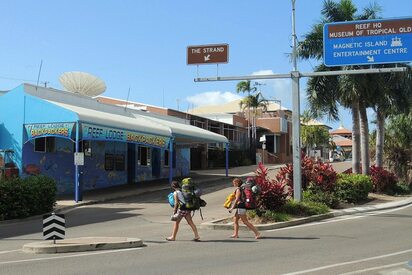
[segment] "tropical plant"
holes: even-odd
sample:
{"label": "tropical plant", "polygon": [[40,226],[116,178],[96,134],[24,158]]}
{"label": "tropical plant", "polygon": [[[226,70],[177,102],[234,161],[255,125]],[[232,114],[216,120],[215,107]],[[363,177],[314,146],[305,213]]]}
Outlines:
{"label": "tropical plant", "polygon": [[385,155],[389,168],[403,181],[412,184],[412,107],[409,113],[390,117],[388,121],[386,129],[385,150]]}
{"label": "tropical plant", "polygon": [[[373,101],[375,102],[373,107],[376,114],[376,152],[375,156],[376,160],[376,166],[382,167],[384,163],[383,161],[384,151],[385,119],[392,115],[407,113],[412,104],[412,70],[410,66],[406,67],[406,72],[402,73],[383,74],[381,78],[377,79],[377,88],[374,94]],[[397,64],[397,66],[406,66],[403,64]]]}
{"label": "tropical plant", "polygon": [[[336,171],[333,168],[329,163],[323,163],[321,160],[315,161],[305,155],[306,156],[302,156],[301,163],[302,185],[302,189],[304,190],[308,189],[309,185],[315,186],[323,192],[326,191],[333,191],[337,175]],[[276,176],[276,180],[281,183],[288,185],[293,190],[293,167],[290,163],[285,166],[280,168],[279,172]]]}
{"label": "tropical plant", "polygon": [[[368,135],[366,109],[370,104],[366,101],[369,97],[364,95],[369,91],[366,85],[362,85],[358,82],[365,80],[360,76],[342,76],[322,76],[309,79],[307,89],[308,101],[314,114],[321,116],[326,114],[331,118],[336,120],[338,117],[338,109],[339,105],[352,109],[353,134],[352,139],[353,143],[352,154],[352,168],[355,173],[359,173],[360,169],[360,134],[362,129],[363,138],[362,140],[363,150],[362,157],[363,167],[367,167],[363,172],[366,173],[369,166],[367,152]],[[331,0],[325,0],[321,13],[322,15],[321,23],[314,25],[309,33],[305,35],[304,41],[300,42],[298,52],[300,57],[304,59],[314,58],[320,60],[323,56],[323,26],[325,23],[347,21],[370,19],[376,18],[381,9],[375,3],[364,9],[362,14],[357,15],[357,9],[351,0],[341,0],[339,3]],[[316,67],[316,71],[326,71],[343,69],[339,67],[329,68],[322,65]]]}
{"label": "tropical plant", "polygon": [[370,177],[366,175],[350,174],[339,174],[336,184],[336,188],[335,192],[340,201],[346,202],[353,203],[364,201],[367,199],[368,195],[373,189],[372,181]]}
{"label": "tropical plant", "polygon": [[301,126],[301,140],[302,144],[306,149],[306,154],[309,155],[309,149],[314,147],[317,145],[324,145],[329,146],[329,140],[330,138],[328,130],[324,126],[318,125],[310,125],[309,123],[312,119],[308,111],[304,111],[304,112],[301,118],[302,125]]}
{"label": "tropical plant", "polygon": [[290,197],[290,190],[288,186],[284,182],[280,182],[275,180],[268,177],[268,169],[260,162],[257,169],[255,172],[255,177],[254,177],[256,184],[260,186],[261,192],[259,198],[259,208],[265,210],[271,210],[273,211],[278,209],[286,203],[288,197]]}
{"label": "tropical plant", "polygon": [[373,184],[373,191],[375,192],[379,192],[392,193],[396,185],[397,181],[397,179],[395,175],[389,171],[381,167],[373,166],[371,168],[371,176],[370,174]]}
{"label": "tropical plant", "polygon": [[240,101],[240,107],[243,111],[248,110],[248,126],[252,124],[252,131],[251,135],[253,139],[256,139],[256,119],[259,110],[266,111],[269,103],[263,96],[262,92],[258,92],[257,87],[258,83],[253,83],[252,85],[250,81],[242,81],[237,84],[237,89],[236,87],[237,92],[248,93],[248,95]]}

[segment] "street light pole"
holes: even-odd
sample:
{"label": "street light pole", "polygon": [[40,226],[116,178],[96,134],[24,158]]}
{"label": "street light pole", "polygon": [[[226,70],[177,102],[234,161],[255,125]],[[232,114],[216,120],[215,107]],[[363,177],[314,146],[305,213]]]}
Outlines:
{"label": "street light pole", "polygon": [[291,73],[292,79],[292,121],[292,138],[293,142],[292,146],[293,164],[293,183],[294,197],[295,201],[301,201],[301,159],[300,131],[300,109],[299,86],[300,74],[297,68],[297,41],[295,27],[295,4],[296,0],[292,0],[292,46],[293,44],[292,53],[292,59],[293,69]]}

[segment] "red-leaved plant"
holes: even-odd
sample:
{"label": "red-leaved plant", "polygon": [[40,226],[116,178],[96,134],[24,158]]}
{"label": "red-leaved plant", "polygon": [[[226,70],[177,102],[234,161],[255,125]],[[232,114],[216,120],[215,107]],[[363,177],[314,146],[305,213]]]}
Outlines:
{"label": "red-leaved plant", "polygon": [[370,174],[373,184],[373,191],[376,192],[381,192],[391,190],[394,188],[397,182],[397,178],[394,174],[383,168],[372,165],[370,168]]}
{"label": "red-leaved plant", "polygon": [[[316,161],[313,160],[307,156],[303,154],[301,161],[302,188],[303,190],[307,189],[310,183],[316,186],[323,191],[331,191],[334,189],[337,177],[337,173],[329,163],[324,163],[320,160]],[[287,164],[286,166],[282,167],[276,176],[277,181],[287,184],[293,190],[293,168],[292,164]]]}
{"label": "red-leaved plant", "polygon": [[268,169],[261,163],[259,163],[258,167],[255,173],[254,179],[257,185],[259,185],[261,189],[260,197],[258,203],[259,208],[263,210],[271,210],[273,211],[278,209],[285,204],[287,200],[290,195],[290,188],[284,182],[280,182],[275,179],[270,179],[268,176]]}

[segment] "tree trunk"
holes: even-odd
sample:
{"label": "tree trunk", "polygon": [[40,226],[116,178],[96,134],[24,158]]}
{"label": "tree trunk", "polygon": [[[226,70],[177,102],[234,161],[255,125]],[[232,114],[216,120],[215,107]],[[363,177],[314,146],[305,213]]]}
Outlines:
{"label": "tree trunk", "polygon": [[352,173],[359,174],[360,172],[360,139],[359,118],[359,102],[355,101],[352,105]]}
{"label": "tree trunk", "polygon": [[362,174],[367,175],[369,175],[370,167],[369,143],[369,136],[368,121],[366,107],[362,104],[360,104],[359,109],[360,119],[360,123],[361,145],[361,152],[362,170]]}
{"label": "tree trunk", "polygon": [[383,163],[384,143],[384,135],[385,131],[384,126],[385,119],[384,116],[379,107],[378,106],[376,113],[377,117],[376,142],[376,166],[379,167],[383,167]]}

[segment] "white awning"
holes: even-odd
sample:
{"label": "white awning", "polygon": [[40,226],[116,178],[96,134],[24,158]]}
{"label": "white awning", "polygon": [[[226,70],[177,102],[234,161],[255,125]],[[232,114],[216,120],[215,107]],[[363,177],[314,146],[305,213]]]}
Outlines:
{"label": "white awning", "polygon": [[133,115],[137,118],[143,116],[148,119],[165,126],[169,127],[172,131],[172,135],[177,143],[228,143],[228,139],[224,136],[204,129],[187,124],[171,121],[166,119],[162,119],[160,116],[156,116],[153,114],[147,113],[140,111],[133,110]]}
{"label": "white awning", "polygon": [[128,113],[124,113],[128,115],[122,115],[105,112],[92,109],[88,109],[81,107],[58,102],[47,100],[51,103],[76,113],[79,117],[80,122],[81,121],[108,127],[129,130],[147,134],[158,135],[162,136],[171,137],[171,132],[169,128],[146,118],[142,116],[133,116]]}

